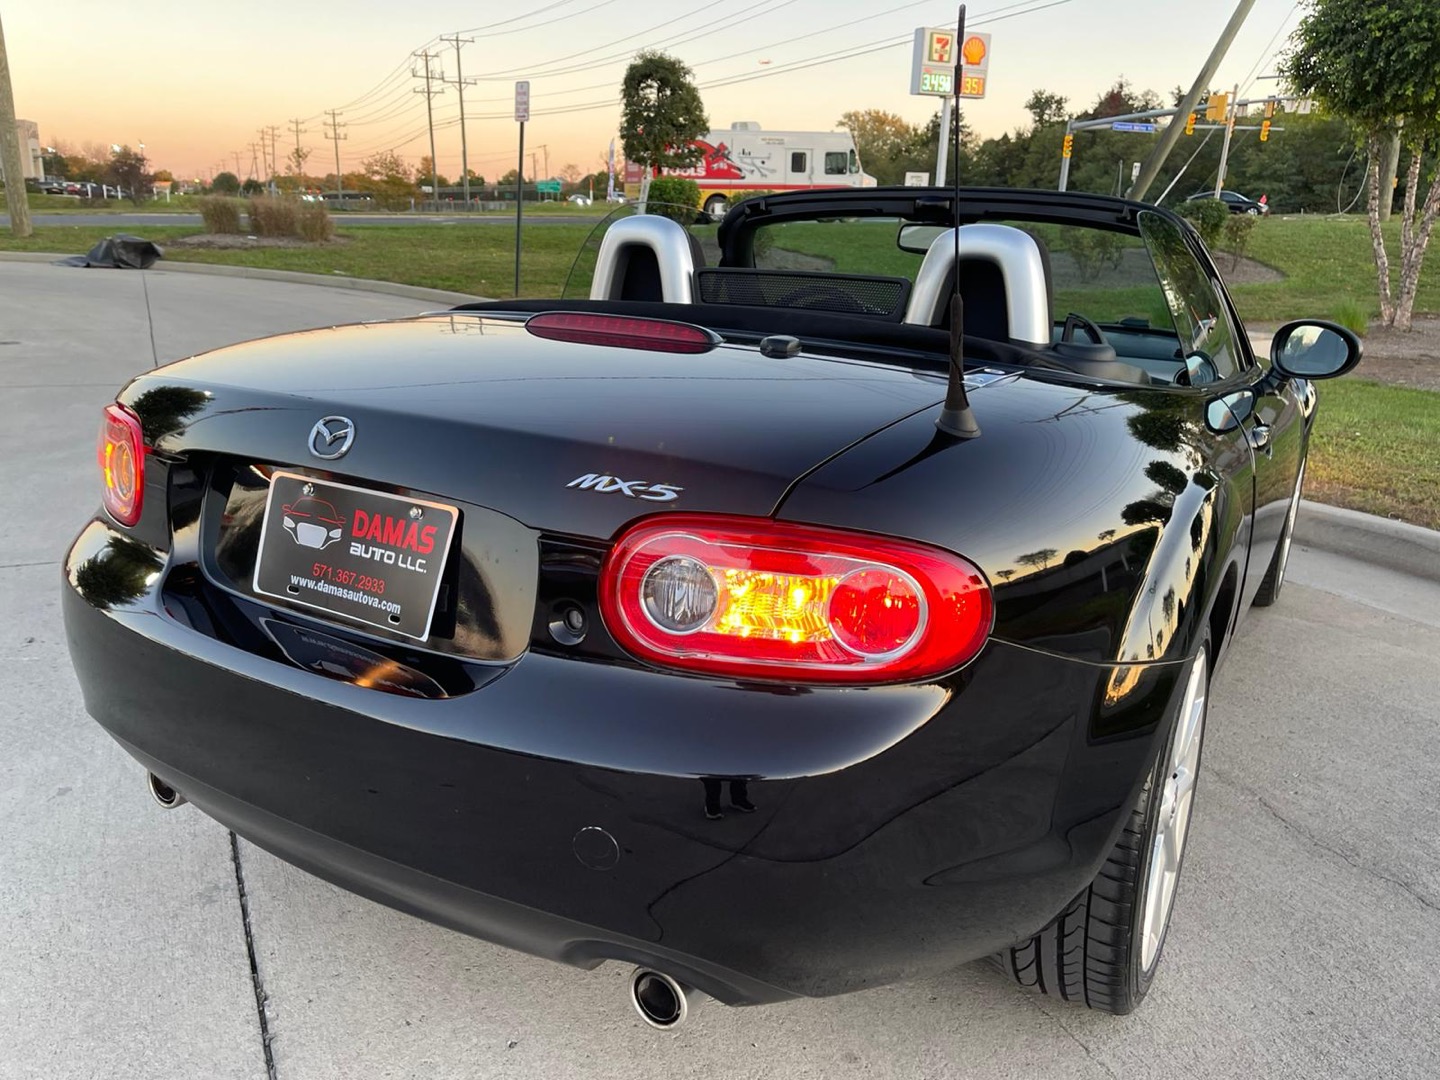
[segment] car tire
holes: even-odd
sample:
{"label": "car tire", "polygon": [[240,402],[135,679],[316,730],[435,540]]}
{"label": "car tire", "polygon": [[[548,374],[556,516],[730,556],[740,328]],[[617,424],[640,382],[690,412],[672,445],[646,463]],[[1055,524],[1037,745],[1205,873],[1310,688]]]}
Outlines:
{"label": "car tire", "polygon": [[1246,209],[1246,213],[1251,216],[1259,216],[1261,212],[1258,207],[1251,207]]}
{"label": "car tire", "polygon": [[1184,855],[1204,734],[1210,670],[1208,641],[1186,669],[1184,694],[1162,748],[1144,782],[1117,841],[1093,881],[1053,921],[1027,941],[1003,951],[993,959],[1018,985],[1099,1011],[1120,1015],[1132,1013],[1148,992],[1162,956]]}
{"label": "car tire", "polygon": [[1253,602],[1255,607],[1269,607],[1277,601],[1282,591],[1296,516],[1303,487],[1306,462],[1302,461],[1280,540]]}
{"label": "car tire", "polygon": [[725,196],[715,195],[706,200],[703,207],[704,211],[714,217],[721,217],[729,210],[729,201]]}

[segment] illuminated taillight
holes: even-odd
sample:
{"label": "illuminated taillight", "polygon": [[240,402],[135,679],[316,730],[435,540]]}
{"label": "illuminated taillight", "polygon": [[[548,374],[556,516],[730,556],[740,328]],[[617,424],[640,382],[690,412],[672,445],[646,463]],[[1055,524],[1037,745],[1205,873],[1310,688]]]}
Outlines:
{"label": "illuminated taillight", "polygon": [[722,341],[715,333],[696,325],[665,320],[646,319],[623,316],[569,312],[550,312],[532,316],[525,324],[526,330],[537,337],[575,343],[604,345],[672,353],[703,353],[713,348]]}
{"label": "illuminated taillight", "polygon": [[890,683],[923,679],[954,670],[975,656],[986,641],[992,624],[992,597],[984,575],[966,560],[950,552],[907,541],[830,529],[727,516],[669,514],[642,521],[621,534],[602,566],[600,592],[601,615],[619,644],[637,657],[657,665],[713,674],[799,683]]}
{"label": "illuminated taillight", "polygon": [[97,447],[97,456],[103,479],[103,503],[106,510],[121,526],[134,526],[140,518],[144,491],[144,448],[140,421],[130,410],[119,404],[112,404],[104,409]]}

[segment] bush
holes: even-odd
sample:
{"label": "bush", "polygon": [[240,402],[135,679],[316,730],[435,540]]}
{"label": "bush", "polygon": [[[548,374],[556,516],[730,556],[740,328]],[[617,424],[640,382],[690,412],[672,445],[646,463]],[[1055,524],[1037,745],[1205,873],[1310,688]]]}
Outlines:
{"label": "bush", "polygon": [[326,242],[334,238],[335,230],[334,224],[326,206],[318,202],[305,202],[300,205],[298,217],[298,233],[301,238],[312,243]]}
{"label": "bush", "polygon": [[253,198],[249,201],[248,214],[250,231],[258,237],[294,237],[299,235],[298,214],[299,203],[295,200],[279,196],[262,196]]}
{"label": "bush", "polygon": [[1191,222],[1199,233],[1208,248],[1216,248],[1221,240],[1230,217],[1230,211],[1224,203],[1215,199],[1204,199],[1181,203],[1177,209],[1180,216]]}
{"label": "bush", "polygon": [[216,234],[238,234],[241,230],[241,204],[239,200],[216,195],[202,197],[198,201],[203,223],[207,233]]}
{"label": "bush", "polygon": [[1257,216],[1246,214],[1227,214],[1227,220],[1223,229],[1225,249],[1233,255],[1232,269],[1238,265],[1246,250],[1252,234],[1258,220]]}
{"label": "bush", "polygon": [[695,181],[673,177],[657,177],[651,183],[647,198],[647,204],[659,204],[653,212],[678,220],[687,225],[693,222],[695,214],[700,205],[700,189]]}

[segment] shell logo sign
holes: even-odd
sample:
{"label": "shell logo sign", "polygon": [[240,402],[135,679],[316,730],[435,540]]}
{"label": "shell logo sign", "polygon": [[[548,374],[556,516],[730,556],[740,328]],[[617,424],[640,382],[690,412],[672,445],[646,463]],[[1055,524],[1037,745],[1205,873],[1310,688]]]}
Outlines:
{"label": "shell logo sign", "polygon": [[[968,34],[960,41],[953,29],[922,27],[915,30],[911,93],[917,95],[948,97],[954,95],[958,89],[960,97],[977,99],[985,97],[985,87],[991,43],[990,35],[983,33]],[[958,52],[960,87],[955,86]]]}

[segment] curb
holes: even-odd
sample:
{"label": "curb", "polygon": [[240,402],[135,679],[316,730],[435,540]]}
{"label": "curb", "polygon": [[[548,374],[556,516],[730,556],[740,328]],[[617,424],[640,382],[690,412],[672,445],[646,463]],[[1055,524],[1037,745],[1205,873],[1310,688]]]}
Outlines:
{"label": "curb", "polygon": [[1295,520],[1293,541],[1430,581],[1440,581],[1440,532],[1351,510],[1313,502],[1302,499]]}
{"label": "curb", "polygon": [[[190,273],[255,279],[390,295],[452,305],[481,301],[487,298],[462,293],[338,275],[333,276],[241,266],[167,261],[150,269],[150,273]],[[0,252],[0,262],[45,263],[52,264],[69,256],[64,254],[29,252]]]}

